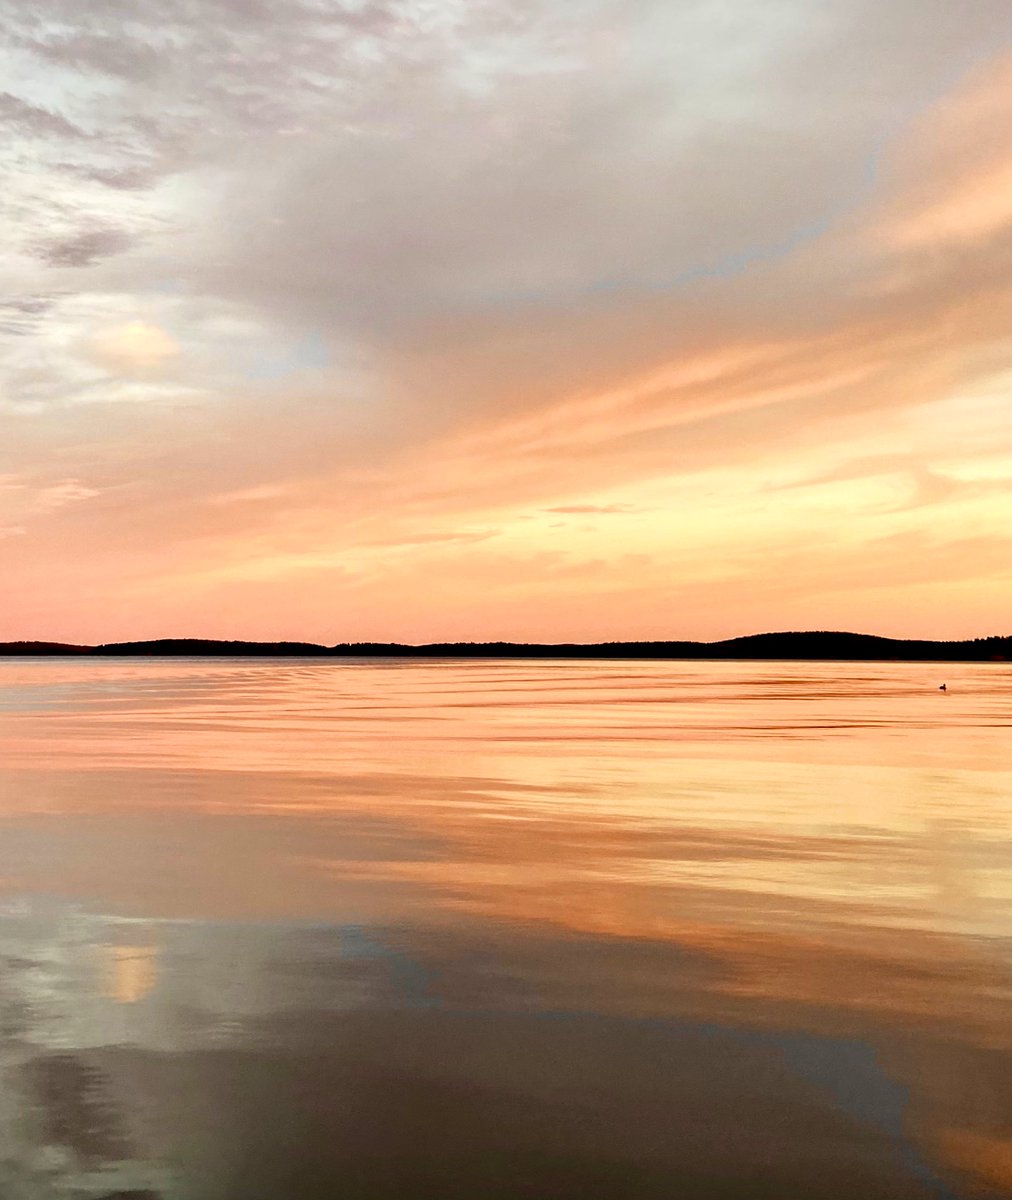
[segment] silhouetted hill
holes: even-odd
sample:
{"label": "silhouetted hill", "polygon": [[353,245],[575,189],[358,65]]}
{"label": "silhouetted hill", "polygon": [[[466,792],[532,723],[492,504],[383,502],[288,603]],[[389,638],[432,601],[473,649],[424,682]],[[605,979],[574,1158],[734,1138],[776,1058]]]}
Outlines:
{"label": "silhouetted hill", "polygon": [[145,641],[103,644],[90,649],[91,654],[101,656],[135,656],[232,657],[239,656],[290,657],[327,656],[333,652],[321,645],[303,642],[288,642],[264,643],[259,642],[169,638]]}
{"label": "silhouetted hill", "polygon": [[994,637],[952,642],[892,639],[878,636],[834,631],[760,633],[711,643],[684,641],[617,642],[590,644],[438,643],[419,646],[365,643],[348,643],[335,646],[330,653],[340,656],[443,657],[466,658],[689,659],[732,659],[863,661],[1000,661],[1012,658],[1012,637]]}
{"label": "silhouetted hill", "polygon": [[803,631],[755,634],[711,643],[680,641],[614,642],[596,644],[438,643],[417,646],[394,643],[344,643],[331,647],[305,642],[257,642],[197,639],[164,639],[106,644],[90,647],[44,642],[0,643],[0,656],[43,656],[66,655],[101,657],[325,657],[501,659],[682,659],[870,661],[956,661],[975,662],[1012,660],[1012,635],[960,641],[907,640],[836,631]]}
{"label": "silhouetted hill", "polygon": [[1012,657],[1012,637],[994,637],[952,642],[909,639],[892,639],[878,636],[832,631],[773,633],[751,635],[714,644],[719,657],[759,659],[810,659],[882,661],[990,661]]}
{"label": "silhouetted hill", "polygon": [[0,643],[0,656],[66,656],[92,653],[92,648],[76,645],[52,642],[32,641],[18,641],[16,642]]}

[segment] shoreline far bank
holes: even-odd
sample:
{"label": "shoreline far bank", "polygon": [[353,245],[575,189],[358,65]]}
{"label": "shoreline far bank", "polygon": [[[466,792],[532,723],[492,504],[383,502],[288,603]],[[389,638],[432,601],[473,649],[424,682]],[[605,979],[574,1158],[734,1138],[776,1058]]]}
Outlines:
{"label": "shoreline far bank", "polygon": [[370,658],[425,659],[720,660],[933,662],[1012,662],[1012,635],[958,640],[902,639],[838,631],[792,631],[755,634],[712,642],[668,640],[585,643],[446,642],[421,644],[350,642],[327,645],[297,641],[265,642],[236,640],[172,638],[85,645],[40,641],[0,642],[0,657],[71,657],[104,658],[128,657],[261,658]]}

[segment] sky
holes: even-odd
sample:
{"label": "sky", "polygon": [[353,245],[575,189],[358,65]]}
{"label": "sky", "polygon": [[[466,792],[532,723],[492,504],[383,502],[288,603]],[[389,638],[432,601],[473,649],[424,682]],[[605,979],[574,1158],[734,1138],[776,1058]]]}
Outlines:
{"label": "sky", "polygon": [[949,638],[1012,632],[1012,22],[1007,0],[292,0],[166,0],[154,7],[109,0],[0,0],[0,637],[92,642],[175,635],[337,641],[711,639],[771,629],[832,629]]}

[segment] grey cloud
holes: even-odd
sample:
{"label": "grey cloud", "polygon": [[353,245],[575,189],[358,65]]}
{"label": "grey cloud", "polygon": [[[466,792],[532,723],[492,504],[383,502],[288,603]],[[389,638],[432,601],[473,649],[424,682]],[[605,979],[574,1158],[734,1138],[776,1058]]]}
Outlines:
{"label": "grey cloud", "polygon": [[[592,23],[571,26],[566,68],[503,69],[473,93],[462,89],[450,58],[408,65],[392,60],[357,78],[355,99],[332,109],[332,119],[272,148],[273,162],[254,191],[238,173],[222,207],[216,270],[200,273],[204,286],[246,295],[314,321],[342,323],[384,336],[402,325],[440,316],[553,303],[607,305],[609,295],[672,288],[761,264],[816,236],[870,193],[876,154],[953,79],[954,68],[1006,31],[1006,10],[988,3],[957,20],[948,4],[838,5],[815,21],[806,4],[781,2],[757,25],[754,4],[643,5],[633,21],[623,5],[586,7]],[[546,7],[533,8],[525,53],[550,59],[557,31]],[[623,47],[612,62],[596,48],[595,37],[617,36]],[[494,49],[477,36],[467,49],[477,64]],[[875,79],[873,92],[857,79]]]}
{"label": "grey cloud", "polygon": [[[445,37],[425,31],[432,15],[409,0],[383,0],[359,5],[294,0],[282,6],[224,0],[169,0],[156,11],[104,0],[84,6],[62,0],[40,0],[30,15],[11,0],[0,0],[0,17],[33,73],[44,80],[48,72],[75,110],[86,111],[95,134],[88,154],[73,163],[83,178],[131,189],[177,171],[205,168],[220,172],[250,151],[261,169],[272,146],[254,147],[251,139],[330,125],[340,128],[352,120],[362,93],[375,100],[377,71],[389,77],[388,60],[397,59],[407,74],[432,51],[423,44],[434,41],[445,49]],[[38,133],[80,132],[70,121],[19,101],[18,120],[32,120]],[[466,12],[459,0],[447,0],[447,14]],[[471,5],[475,13],[496,10],[488,1]]]}
{"label": "grey cloud", "polygon": [[40,323],[55,307],[56,301],[52,296],[28,296],[19,298],[8,298],[0,301],[0,333],[12,336],[22,336],[33,333],[38,327]]}
{"label": "grey cloud", "polygon": [[[864,264],[851,256],[809,258],[804,272],[776,274],[782,252],[814,238],[870,194],[882,147],[984,51],[1008,39],[1007,0],[981,0],[971,9],[942,0],[850,0],[815,8],[806,0],[694,2],[588,0],[562,7],[547,0],[342,3],[331,0],[168,0],[155,11],[117,0],[38,0],[29,17],[15,0],[0,0],[0,15],[16,32],[19,47],[74,102],[65,109],[95,134],[53,169],[66,211],[57,224],[41,201],[23,205],[35,245],[40,225],[57,225],[41,249],[49,264],[86,266],[116,252],[117,287],[142,292],[166,278],[192,295],[250,306],[260,330],[312,331],[375,352],[403,381],[420,425],[499,406],[507,390],[531,405],[556,386],[575,386],[608,359],[669,355],[710,321],[731,329],[815,321],[822,310],[868,295]],[[651,350],[641,340],[622,350],[624,310],[644,299],[657,307]],[[142,213],[164,223],[160,259],[123,252],[144,245]],[[433,355],[430,382],[419,346],[456,351],[467,340],[471,359],[458,372]],[[720,287],[731,278],[737,310],[728,315]],[[168,175],[180,186],[153,197]]]}
{"label": "grey cloud", "polygon": [[8,92],[0,92],[0,122],[24,134],[35,137],[78,139],[87,137],[86,133],[72,122],[60,114],[38,106]]}
{"label": "grey cloud", "polygon": [[101,73],[132,81],[142,81],[159,67],[159,49],[139,38],[130,35],[127,26],[118,31],[101,33],[79,32],[69,35],[53,35],[46,37],[21,37],[18,44],[36,55],[45,62],[62,67]]}
{"label": "grey cloud", "polygon": [[75,163],[65,163],[62,168],[69,174],[79,179],[97,183],[116,191],[139,191],[151,186],[155,181],[157,176],[151,169],[140,166],[99,166]]}
{"label": "grey cloud", "polygon": [[129,234],[119,229],[100,228],[80,232],[71,236],[46,243],[38,247],[38,253],[50,266],[77,268],[87,267],[106,257],[124,252],[130,247],[132,240]]}

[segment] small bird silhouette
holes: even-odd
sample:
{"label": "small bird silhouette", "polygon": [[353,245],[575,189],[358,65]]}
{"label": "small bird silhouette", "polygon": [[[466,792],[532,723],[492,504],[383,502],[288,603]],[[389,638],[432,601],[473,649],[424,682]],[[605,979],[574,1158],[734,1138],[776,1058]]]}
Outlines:
{"label": "small bird silhouette", "polygon": [[945,691],[947,690],[947,686],[944,682],[941,686],[940,684],[939,690]]}

